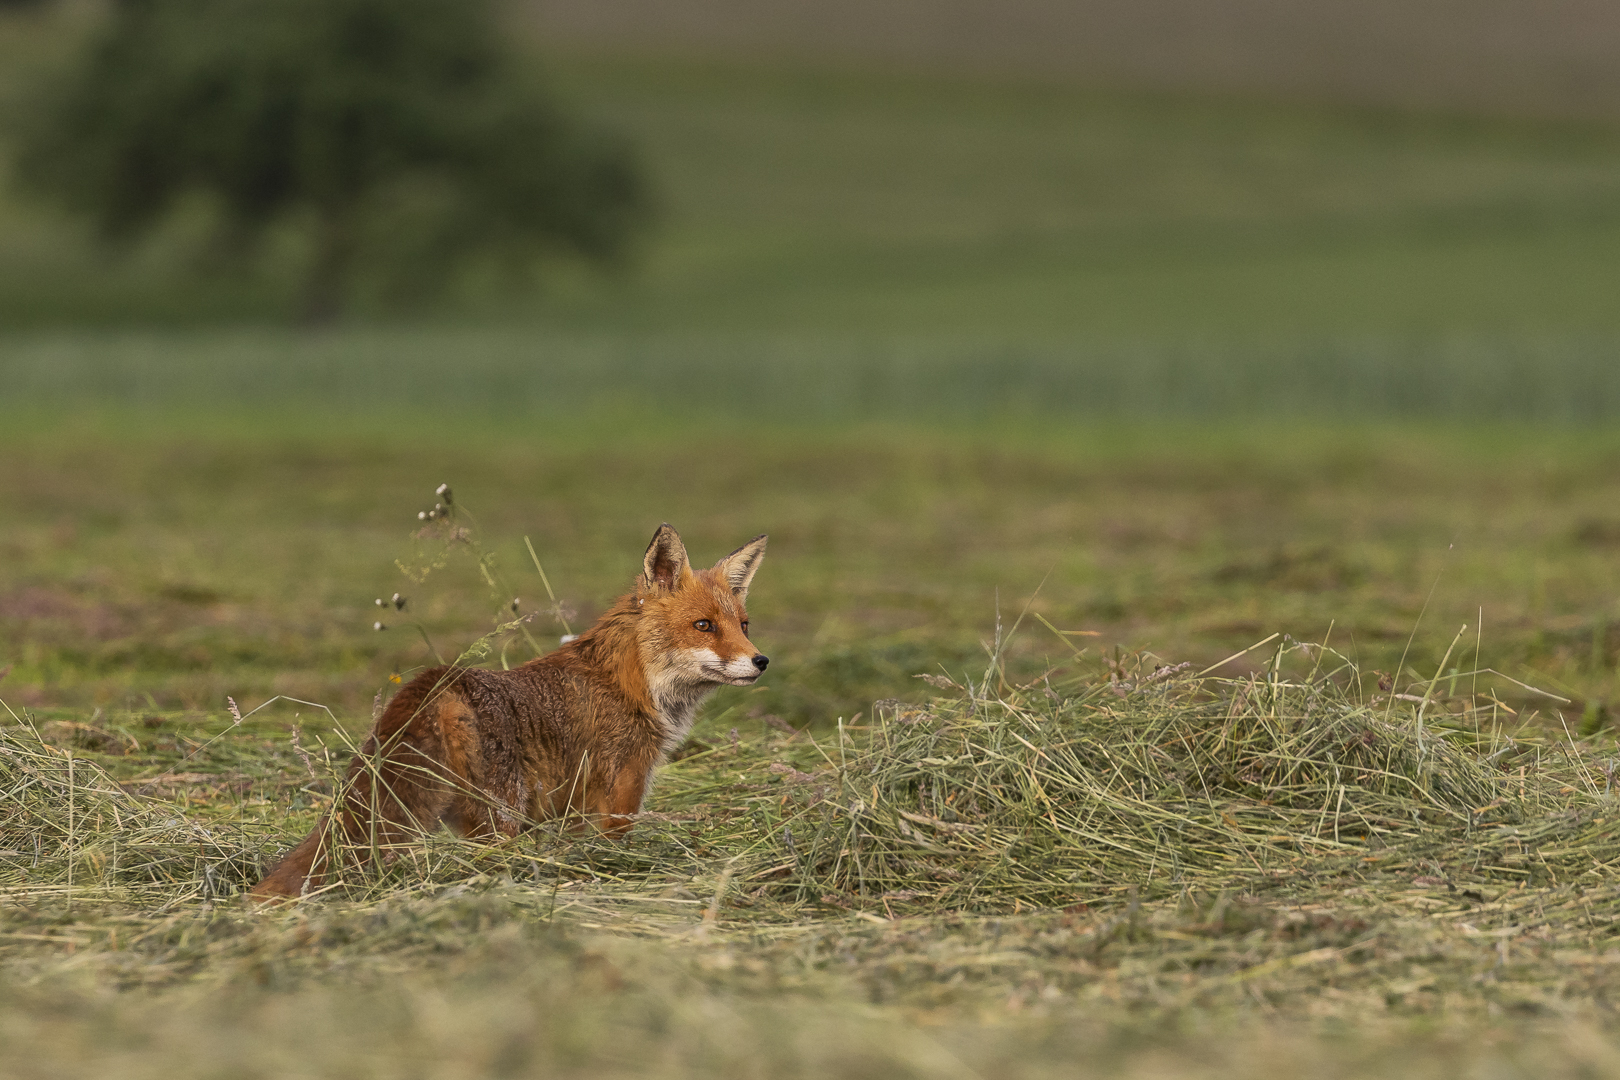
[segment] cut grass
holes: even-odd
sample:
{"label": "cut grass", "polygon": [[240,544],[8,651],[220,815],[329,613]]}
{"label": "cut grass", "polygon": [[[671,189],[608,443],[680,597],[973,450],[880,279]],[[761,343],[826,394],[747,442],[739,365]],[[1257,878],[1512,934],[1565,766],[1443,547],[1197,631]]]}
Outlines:
{"label": "cut grass", "polygon": [[[898,1075],[981,1070],[1032,1077],[1078,1053],[1102,1076],[1156,1051],[1191,1073],[1223,1074],[1241,1045],[1316,1061],[1329,1049],[1305,1037],[1358,1029],[1345,1072],[1369,1071],[1403,1045],[1423,1063],[1459,1038],[1470,1061],[1501,1063],[1508,1044],[1464,1034],[1491,1031],[1541,1048],[1543,1070],[1613,1062],[1605,1000],[1620,909],[1609,883],[1620,848],[1602,747],[1501,727],[1494,675],[1455,695],[1446,679],[1362,699],[1355,671],[1328,651],[1295,646],[1270,653],[1264,676],[1216,680],[1134,656],[1014,688],[997,671],[919,707],[880,707],[873,722],[819,736],[773,730],[734,739],[712,720],[662,777],[631,840],[612,844],[542,828],[494,848],[434,836],[381,872],[355,872],[323,897],[264,912],[230,899],[274,849],[296,838],[319,806],[285,817],[290,790],[328,802],[335,768],[232,725],[186,752],[106,754],[127,737],[105,720],[38,733],[25,723],[0,730],[0,780],[5,786],[0,914],[10,1030],[40,1063],[86,1063],[81,1042],[48,1039],[47,1008],[95,1001],[97,1055],[190,1073],[202,1060],[184,1048],[187,1030],[235,1032],[223,1055],[255,1075],[297,1062],[324,1075],[365,1046],[384,1064],[424,1054],[433,1076],[503,1061],[556,1070],[615,1070],[657,1062],[671,1075],[863,1066]],[[194,774],[184,803],[153,777]],[[1190,1065],[1195,1032],[1214,1060]],[[434,1018],[413,1034],[397,1017]]]}
{"label": "cut grass", "polygon": [[[1064,629],[1098,631],[1102,648],[1121,643],[1210,664],[1277,627],[1303,641],[1328,635],[1367,670],[1392,671],[1415,633],[1409,663],[1432,674],[1458,625],[1484,623],[1479,660],[1572,700],[1555,708],[1573,728],[1620,698],[1620,612],[1614,611],[1620,473],[1613,438],[1586,430],[1311,428],[1282,424],[1184,428],[1167,424],[830,426],[687,421],[624,426],[611,417],[507,427],[448,410],[435,414],[382,410],[340,428],[324,414],[177,412],[7,429],[0,496],[10,515],[0,546],[0,685],[10,700],[77,720],[94,709],[217,714],[227,695],[257,702],[278,693],[327,703],[358,726],[391,676],[432,661],[415,620],[448,656],[485,631],[500,605],[465,559],[416,587],[395,568],[437,483],[448,480],[476,515],[540,642],[560,634],[522,541],[531,538],[561,599],[586,621],[628,586],[653,527],[671,521],[698,558],[713,558],[763,530],[772,534],[770,558],[751,607],[758,642],[775,659],[767,687],[718,699],[746,729],[757,713],[828,726],[900,691],[913,672],[963,669],[981,652],[976,627],[1040,589],[1032,610]],[[1061,645],[1026,633],[1012,647],[1013,673],[1037,670]],[[374,599],[407,594],[406,614],[382,614]],[[514,641],[509,661],[527,658],[528,644]]]}

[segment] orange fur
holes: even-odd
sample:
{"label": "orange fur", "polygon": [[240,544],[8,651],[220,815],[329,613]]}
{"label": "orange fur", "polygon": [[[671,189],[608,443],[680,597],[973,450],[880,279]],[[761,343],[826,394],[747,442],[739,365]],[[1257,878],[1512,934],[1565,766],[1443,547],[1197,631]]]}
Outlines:
{"label": "orange fur", "polygon": [[362,862],[395,851],[443,823],[462,836],[490,838],[513,835],[538,820],[572,816],[617,837],[629,831],[640,810],[654,770],[686,737],[700,701],[721,684],[749,685],[768,663],[747,638],[746,594],[767,540],[759,536],[707,570],[692,570],[678,535],[666,524],[656,532],[633,590],[619,599],[589,630],[561,648],[509,671],[451,667],[430,668],[402,688],[389,703],[349,767],[337,807],[251,891],[258,900],[294,897],[325,883],[339,849]]}

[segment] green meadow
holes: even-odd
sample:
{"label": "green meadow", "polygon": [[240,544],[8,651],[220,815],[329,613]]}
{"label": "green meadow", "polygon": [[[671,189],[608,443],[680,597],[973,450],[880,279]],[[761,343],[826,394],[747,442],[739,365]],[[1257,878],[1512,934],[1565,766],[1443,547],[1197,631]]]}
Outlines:
{"label": "green meadow", "polygon": [[[199,204],[137,248],[108,260],[80,226],[11,190],[0,196],[0,1021],[8,1075],[759,1075],[1614,1075],[1614,715],[1620,672],[1620,129],[1589,121],[1522,121],[838,67],[541,50],[558,93],[641,148],[659,222],[631,263],[608,275],[547,263],[534,290],[502,289],[473,273],[436,306],[399,312],[361,285],[347,323],[293,328],[298,222],[238,274],[197,273]],[[702,563],[765,531],[772,541],[749,601],[755,639],[773,662],[760,688],[720,691],[624,845],[542,829],[500,848],[429,837],[422,852],[281,912],[253,912],[237,894],[331,802],[344,760],[394,681],[441,657],[516,664],[587,622],[629,584],[654,527],[668,520]],[[0,14],[0,121],[22,115],[30,79],[67,46],[80,15]],[[472,542],[437,548],[418,518],[444,482]]]}

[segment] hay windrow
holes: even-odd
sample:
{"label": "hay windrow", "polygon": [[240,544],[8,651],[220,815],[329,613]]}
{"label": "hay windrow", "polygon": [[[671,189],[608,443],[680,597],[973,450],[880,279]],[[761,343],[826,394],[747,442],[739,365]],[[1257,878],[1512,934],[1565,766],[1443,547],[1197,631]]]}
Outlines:
{"label": "hay windrow", "polygon": [[[1282,677],[1281,655],[1270,674],[1237,681],[1185,677],[1168,667],[1124,683],[1115,675],[990,692],[970,684],[920,707],[881,702],[872,724],[820,739],[764,735],[722,747],[703,747],[665,770],[634,841],[619,845],[543,827],[512,843],[489,847],[434,836],[381,870],[353,873],[331,893],[354,900],[451,885],[481,875],[555,892],[586,883],[600,896],[661,903],[666,912],[749,909],[750,919],[799,919],[807,910],[876,909],[886,914],[997,913],[1179,896],[1190,890],[1291,891],[1394,874],[1482,886],[1603,882],[1620,857],[1619,820],[1579,748],[1506,738],[1442,697],[1359,701],[1341,676]],[[195,821],[161,798],[120,787],[102,768],[21,725],[0,730],[0,899],[63,897],[165,907],[235,896],[297,831],[280,820]]]}
{"label": "hay windrow", "polygon": [[168,801],[127,791],[96,761],[46,742],[34,727],[25,724],[0,728],[0,902],[57,898],[172,905],[192,900],[210,900],[234,894],[240,882],[257,870],[261,853],[241,827],[196,822]]}
{"label": "hay windrow", "polygon": [[800,897],[847,904],[879,900],[890,911],[962,910],[995,911],[1092,903],[1134,892],[1147,899],[1198,887],[1259,891],[1398,871],[1458,882],[1558,882],[1603,876],[1620,855],[1616,821],[1579,762],[1565,750],[1527,770],[1520,756],[1532,747],[1418,721],[1412,702],[1357,703],[1332,679],[1298,682],[1272,677],[1237,682],[1169,679],[1125,692],[1118,683],[1078,685],[1064,697],[1049,688],[937,700],[925,711],[898,705],[880,711],[868,738],[858,746],[842,735],[830,794],[774,834]]}
{"label": "hay windrow", "polygon": [[[269,911],[236,898],[334,797],[343,760],[299,758],[231,718],[166,758],[95,752],[94,732],[0,728],[0,955],[17,1001],[138,989],[155,1001],[302,1000],[305,994],[464,995],[469,985],[556,984],[606,996],[563,1027],[642,999],[656,1012],[689,998],[703,1015],[737,1002],[798,1000],[839,1009],[860,1001],[964,1017],[1020,1012],[1154,1027],[1260,1014],[1361,1025],[1424,1016],[1495,1026],[1503,1014],[1606,1025],[1620,908],[1613,872],[1620,855],[1609,759],[1596,745],[1495,724],[1488,694],[1454,698],[1433,687],[1364,701],[1355,671],[1317,672],[1319,654],[1291,650],[1245,680],[1195,678],[1144,662],[1022,688],[961,680],[925,704],[881,703],[868,724],[815,733],[765,725],[745,735],[720,716],[664,771],[630,841],[610,842],[544,824],[511,843],[481,846],[436,833],[384,867],[351,868],[327,893]],[[270,775],[281,789],[242,795],[246,775]]]}

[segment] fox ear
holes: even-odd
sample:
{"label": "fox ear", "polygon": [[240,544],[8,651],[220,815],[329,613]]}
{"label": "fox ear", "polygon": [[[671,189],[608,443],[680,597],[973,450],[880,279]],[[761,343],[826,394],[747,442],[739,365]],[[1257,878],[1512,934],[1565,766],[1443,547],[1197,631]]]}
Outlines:
{"label": "fox ear", "polygon": [[666,522],[655,533],[644,557],[643,587],[660,587],[671,590],[675,589],[688,571],[689,559],[678,533]]}
{"label": "fox ear", "polygon": [[768,537],[760,535],[719,561],[714,568],[724,576],[736,597],[745,598],[751,581],[764,555]]}

